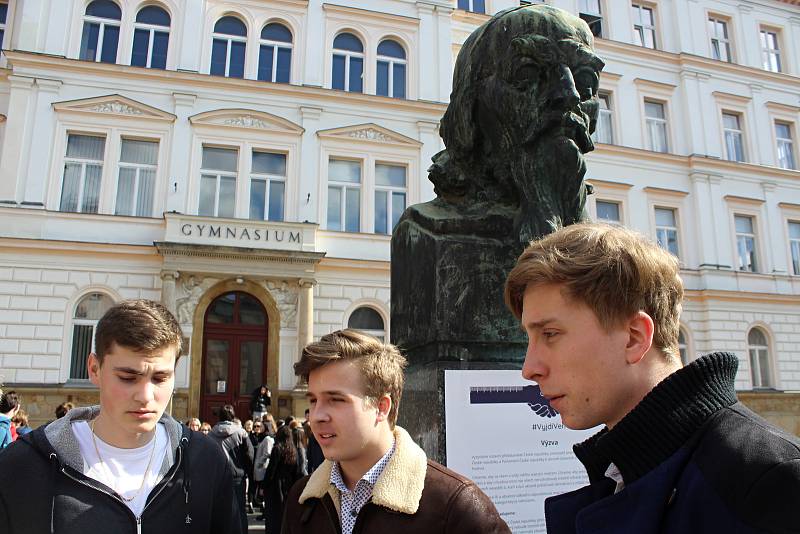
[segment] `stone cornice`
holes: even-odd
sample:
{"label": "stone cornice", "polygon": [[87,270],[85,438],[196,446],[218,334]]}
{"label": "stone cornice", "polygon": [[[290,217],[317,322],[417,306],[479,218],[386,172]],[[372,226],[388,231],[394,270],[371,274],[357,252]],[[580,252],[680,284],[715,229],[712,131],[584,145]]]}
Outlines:
{"label": "stone cornice", "polygon": [[326,3],[322,3],[323,11],[333,14],[341,15],[345,17],[368,17],[372,20],[377,19],[389,22],[395,25],[404,26],[408,29],[418,28],[420,21],[418,18],[375,11],[365,9]]}
{"label": "stone cornice", "polygon": [[327,253],[321,252],[310,252],[275,250],[209,245],[200,245],[166,242],[155,242],[154,244],[161,255],[165,257],[179,257],[242,261],[247,262],[266,262],[312,265],[317,265]]}

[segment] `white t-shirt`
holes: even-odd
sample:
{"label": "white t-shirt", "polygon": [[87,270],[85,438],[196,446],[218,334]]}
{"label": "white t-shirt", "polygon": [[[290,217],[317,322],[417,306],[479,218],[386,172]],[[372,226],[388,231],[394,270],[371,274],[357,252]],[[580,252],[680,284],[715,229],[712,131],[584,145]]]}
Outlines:
{"label": "white t-shirt", "polygon": [[[142,447],[131,449],[113,447],[96,436],[96,444],[102,458],[102,465],[92,442],[92,432],[87,421],[79,421],[72,424],[72,429],[77,439],[84,462],[83,474],[113,489],[123,497],[129,498],[136,494],[142,484],[142,477],[147,476],[144,485],[134,500],[126,503],[136,517],[140,517],[145,506],[149,493],[159,481],[158,474],[168,450],[169,442],[166,430],[162,424],[156,424],[155,447],[152,440]],[[151,453],[153,457],[149,470],[145,473]]]}

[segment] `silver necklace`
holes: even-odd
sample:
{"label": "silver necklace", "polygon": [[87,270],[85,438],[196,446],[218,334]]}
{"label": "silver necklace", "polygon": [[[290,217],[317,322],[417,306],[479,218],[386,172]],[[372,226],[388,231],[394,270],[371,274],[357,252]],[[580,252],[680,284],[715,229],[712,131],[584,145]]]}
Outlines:
{"label": "silver necklace", "polygon": [[139,488],[132,497],[125,497],[117,490],[115,477],[112,474],[109,467],[105,463],[99,451],[96,441],[94,426],[96,419],[92,419],[90,428],[92,435],[93,444],[98,458],[103,468],[112,484],[112,489],[126,502],[131,502],[137,498],[141,492],[145,484],[153,459],[156,446],[156,433],[154,430],[153,444],[147,466],[142,477],[142,482]]}

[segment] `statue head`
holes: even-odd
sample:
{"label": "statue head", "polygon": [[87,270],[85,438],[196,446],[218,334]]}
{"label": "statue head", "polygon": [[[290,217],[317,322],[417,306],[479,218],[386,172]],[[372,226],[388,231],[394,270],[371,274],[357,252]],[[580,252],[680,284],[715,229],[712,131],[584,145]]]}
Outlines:
{"label": "statue head", "polygon": [[560,175],[571,175],[581,182],[585,168],[582,155],[594,149],[590,134],[594,131],[599,108],[597,97],[599,74],[605,64],[593,53],[593,36],[585,22],[565,11],[544,5],[508,9],[498,14],[474,32],[465,42],[456,61],[450,105],[441,122],[441,135],[447,148],[447,155],[440,160],[459,171],[448,170],[449,178],[437,183],[437,192],[446,196],[451,186],[470,197],[469,190],[483,198],[523,197],[521,201],[536,202],[529,193],[533,183],[541,180],[550,164],[557,165]]}

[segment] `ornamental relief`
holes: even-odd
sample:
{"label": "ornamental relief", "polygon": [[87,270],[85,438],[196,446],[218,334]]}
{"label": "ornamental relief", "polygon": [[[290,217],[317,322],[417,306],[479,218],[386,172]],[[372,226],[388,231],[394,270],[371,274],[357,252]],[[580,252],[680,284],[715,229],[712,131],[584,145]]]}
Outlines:
{"label": "ornamental relief", "polygon": [[395,141],[393,138],[377,130],[370,128],[363,129],[357,130],[348,133],[347,136],[351,138],[370,140],[385,142],[391,142]]}
{"label": "ornamental relief", "polygon": [[283,281],[266,280],[263,284],[275,301],[280,314],[281,328],[292,328],[296,327],[297,310],[298,300],[298,286],[294,283]]}
{"label": "ornamental relief", "polygon": [[195,310],[202,295],[211,287],[220,281],[219,279],[191,275],[189,276],[182,276],[180,282],[176,288],[176,309],[178,322],[182,325],[191,325]]}
{"label": "ornamental relief", "polygon": [[252,128],[267,129],[271,128],[269,123],[250,115],[241,115],[243,116],[234,117],[223,120],[222,124],[231,126]]}
{"label": "ornamental relief", "polygon": [[131,115],[144,115],[144,112],[127,104],[117,101],[110,102],[104,102],[91,107],[85,108],[89,111],[104,113],[109,113]]}

